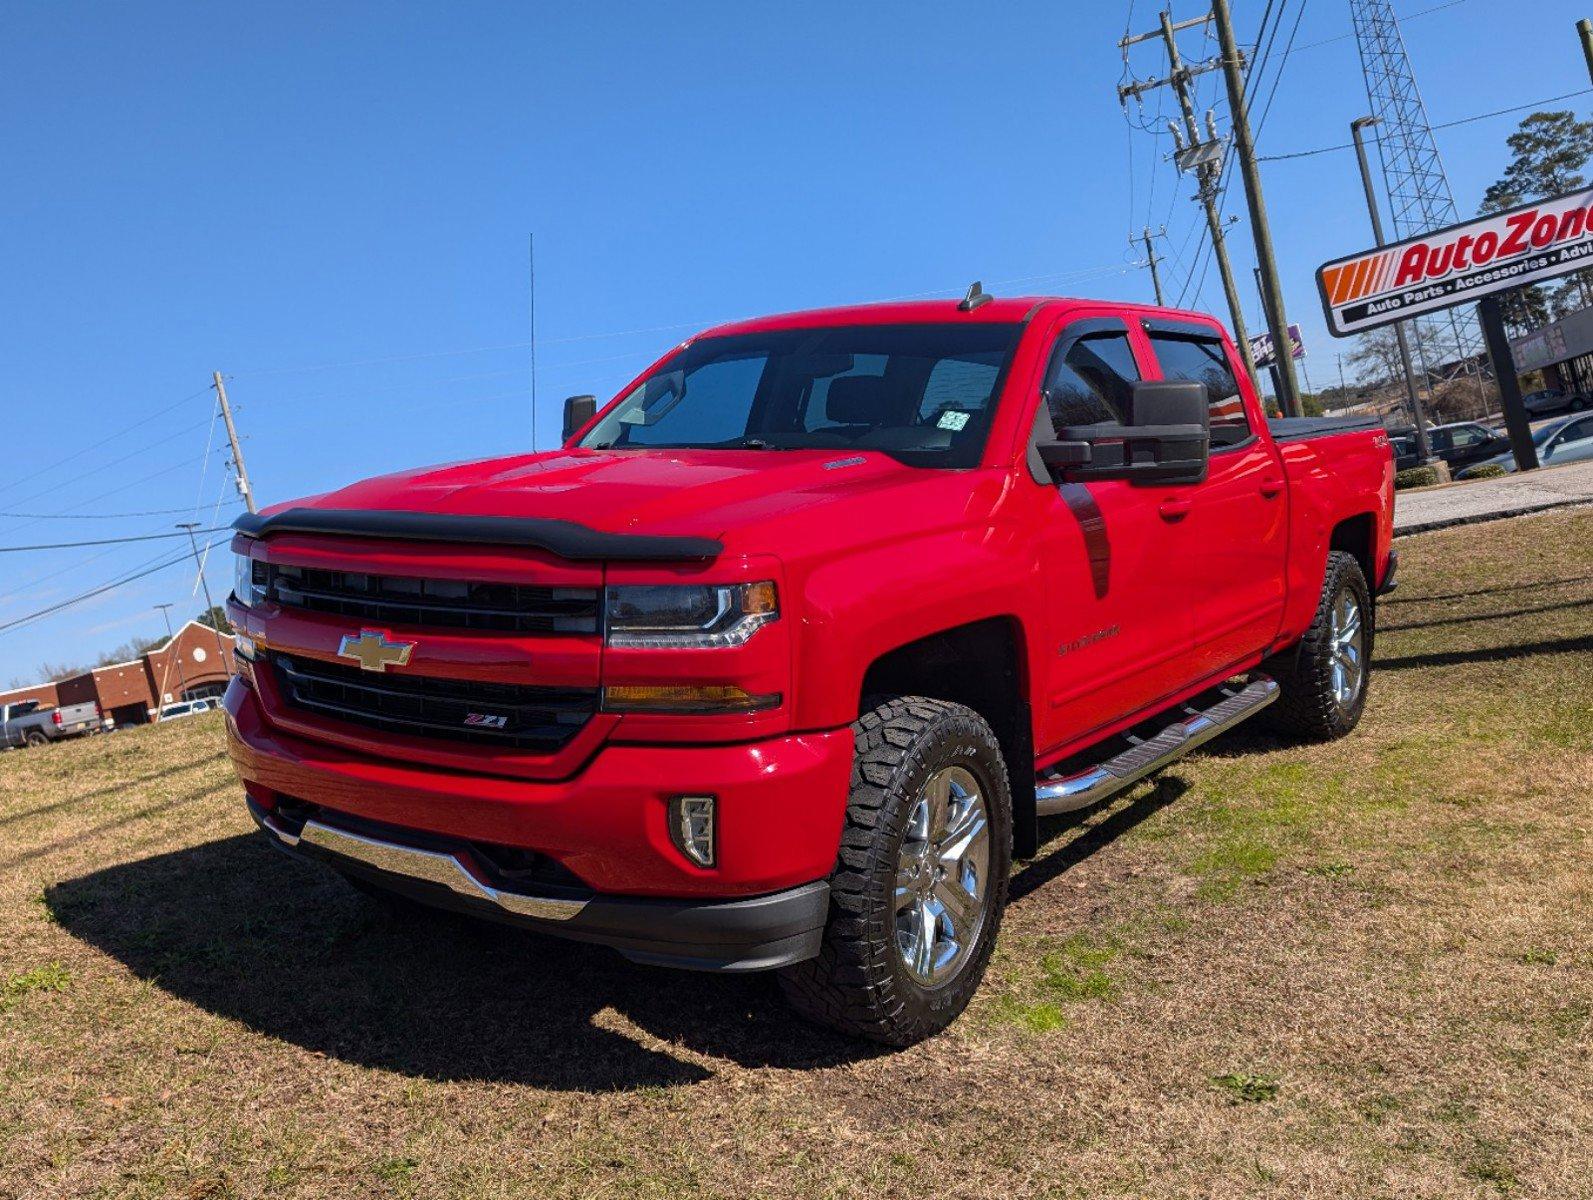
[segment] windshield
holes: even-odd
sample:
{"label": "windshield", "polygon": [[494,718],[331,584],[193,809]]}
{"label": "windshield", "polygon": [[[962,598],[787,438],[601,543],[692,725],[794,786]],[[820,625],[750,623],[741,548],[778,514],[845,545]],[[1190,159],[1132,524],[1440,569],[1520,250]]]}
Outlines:
{"label": "windshield", "polygon": [[624,396],[578,444],[584,448],[863,449],[882,451],[910,465],[969,468],[979,462],[1002,374],[1021,327],[1015,323],[936,324],[813,328],[700,339],[687,346]]}

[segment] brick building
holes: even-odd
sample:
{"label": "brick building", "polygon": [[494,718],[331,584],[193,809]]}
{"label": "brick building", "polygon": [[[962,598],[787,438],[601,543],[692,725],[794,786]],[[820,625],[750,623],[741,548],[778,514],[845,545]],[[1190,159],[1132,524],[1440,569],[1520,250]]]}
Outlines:
{"label": "brick building", "polygon": [[120,726],[148,722],[150,710],[168,702],[220,694],[233,671],[233,650],[230,636],[191,620],[166,642],[129,661],[95,668],[58,681],[0,693],[0,703],[39,699],[41,704],[52,706],[94,702]]}
{"label": "brick building", "polygon": [[54,707],[58,705],[57,685],[52,682],[0,691],[0,705],[16,704],[35,699],[43,707]]}

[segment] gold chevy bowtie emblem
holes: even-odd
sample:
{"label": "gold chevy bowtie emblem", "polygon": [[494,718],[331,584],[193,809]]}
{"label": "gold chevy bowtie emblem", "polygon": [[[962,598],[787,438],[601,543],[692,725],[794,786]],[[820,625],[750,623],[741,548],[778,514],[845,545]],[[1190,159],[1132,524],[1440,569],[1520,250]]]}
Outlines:
{"label": "gold chevy bowtie emblem", "polygon": [[383,672],[389,666],[403,666],[408,664],[415,643],[391,642],[381,630],[364,629],[357,635],[346,635],[341,639],[338,656],[356,660],[364,671]]}

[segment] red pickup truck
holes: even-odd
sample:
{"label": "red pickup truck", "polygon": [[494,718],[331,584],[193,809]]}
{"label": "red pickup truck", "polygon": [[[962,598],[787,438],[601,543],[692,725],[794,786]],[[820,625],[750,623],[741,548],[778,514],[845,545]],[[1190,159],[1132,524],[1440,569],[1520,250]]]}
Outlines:
{"label": "red pickup truck", "polygon": [[224,697],[231,755],[256,822],[283,849],[327,862],[361,889],[606,944],[641,962],[728,971],[773,969],[801,1013],[852,1034],[903,1045],[944,1028],[969,1002],[997,938],[1012,860],[1037,852],[1039,817],[1092,805],[1255,713],[1300,739],[1334,739],[1355,727],[1366,699],[1376,594],[1393,587],[1391,445],[1375,422],[1267,419],[1232,345],[1214,318],[1181,311],[1064,299],[993,299],[974,289],[963,302],[898,303],[784,315],[718,327],[673,349],[599,412],[590,396],[569,400],[562,449],[383,476],[238,520],[231,616],[242,670]]}

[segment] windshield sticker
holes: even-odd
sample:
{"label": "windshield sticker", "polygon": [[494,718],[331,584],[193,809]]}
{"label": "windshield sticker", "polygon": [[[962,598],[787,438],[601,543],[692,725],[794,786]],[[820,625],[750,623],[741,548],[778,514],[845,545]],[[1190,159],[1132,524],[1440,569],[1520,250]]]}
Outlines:
{"label": "windshield sticker", "polygon": [[954,431],[962,431],[966,426],[970,417],[969,412],[949,411],[942,414],[937,423],[937,427],[943,430]]}

